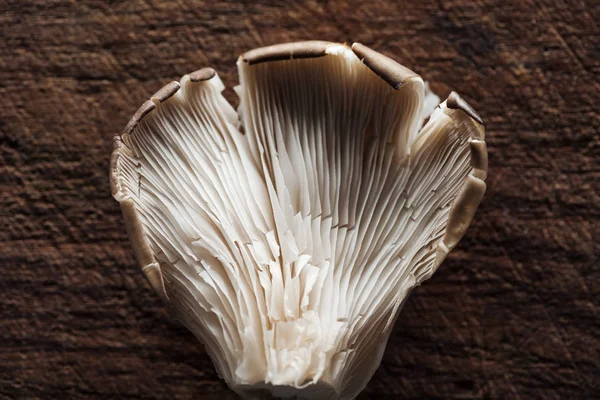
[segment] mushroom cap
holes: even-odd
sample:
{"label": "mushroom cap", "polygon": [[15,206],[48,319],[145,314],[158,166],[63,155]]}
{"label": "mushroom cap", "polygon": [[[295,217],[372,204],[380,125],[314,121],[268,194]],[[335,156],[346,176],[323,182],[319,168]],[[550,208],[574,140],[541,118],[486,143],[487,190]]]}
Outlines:
{"label": "mushroom cap", "polygon": [[416,73],[362,44],[347,45],[321,41],[309,41],[270,46],[249,51],[238,58],[240,108],[237,113],[221,94],[225,86],[212,68],[201,69],[163,87],[141,106],[114,143],[110,173],[112,195],[119,201],[137,261],[151,285],[178,318],[204,343],[217,369],[232,389],[249,398],[268,392],[276,396],[318,399],[352,399],[363,389],[379,365],[390,331],[410,291],[432,275],[465,233],[485,191],[487,160],[483,121],[471,106],[454,92],[433,110],[431,105],[439,100]]}

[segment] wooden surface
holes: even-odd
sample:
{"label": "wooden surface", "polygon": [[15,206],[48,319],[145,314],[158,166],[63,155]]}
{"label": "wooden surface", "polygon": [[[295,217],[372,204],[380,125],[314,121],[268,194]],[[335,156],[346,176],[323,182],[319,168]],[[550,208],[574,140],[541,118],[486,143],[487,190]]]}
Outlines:
{"label": "wooden surface", "polygon": [[400,317],[381,366],[360,399],[440,398],[518,399],[587,399],[600,397],[600,113],[600,1],[513,0],[396,2],[379,0],[362,4],[353,1],[297,2],[277,0],[241,3],[233,1],[122,1],[6,0],[0,2],[0,202],[0,399],[235,399],[217,375],[203,349],[185,329],[173,322],[136,267],[117,203],[110,196],[107,176],[112,136],[120,131],[140,104],[163,84],[206,65],[217,69],[228,86],[237,84],[235,61],[239,53],[261,45],[312,38],[339,41],[359,41],[392,56],[421,74],[443,98],[453,89],[465,97],[487,122],[490,169],[488,192],[465,239],[430,281],[415,290]]}

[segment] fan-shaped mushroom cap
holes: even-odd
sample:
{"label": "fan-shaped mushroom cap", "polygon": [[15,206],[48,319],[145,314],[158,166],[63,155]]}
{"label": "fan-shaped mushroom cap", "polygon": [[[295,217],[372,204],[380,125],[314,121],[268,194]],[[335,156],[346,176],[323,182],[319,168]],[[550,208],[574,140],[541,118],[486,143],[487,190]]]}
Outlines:
{"label": "fan-shaped mushroom cap", "polygon": [[115,142],[111,165],[112,194],[120,203],[137,259],[152,286],[170,306],[174,314],[204,343],[222,377],[235,391],[251,397],[263,393],[319,399],[351,399],[363,389],[379,364],[389,333],[405,299],[413,288],[429,277],[463,236],[484,193],[487,164],[483,122],[473,109],[454,92],[428,116],[435,95],[426,93],[425,83],[417,74],[359,43],[350,47],[329,42],[315,41],[271,46],[247,52],[238,59],[240,114],[220,95],[224,87],[214,69],[202,69],[164,87],[144,103]]}

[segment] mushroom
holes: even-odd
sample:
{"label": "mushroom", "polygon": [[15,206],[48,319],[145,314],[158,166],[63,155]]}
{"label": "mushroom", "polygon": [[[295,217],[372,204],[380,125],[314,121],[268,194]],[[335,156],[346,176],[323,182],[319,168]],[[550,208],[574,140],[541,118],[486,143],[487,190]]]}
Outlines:
{"label": "mushroom", "polygon": [[428,92],[420,76],[389,58],[361,44],[345,45],[318,40],[270,46],[249,51],[238,58],[240,106],[238,112],[222,97],[224,86],[214,69],[203,68],[163,87],[139,108],[121,135],[115,138],[110,170],[112,195],[121,205],[127,231],[137,260],[152,288],[163,298],[174,314],[205,346],[221,377],[239,394],[246,397],[272,396],[317,399],[352,399],[365,387],[379,364],[392,327],[410,291],[432,275],[464,234],[486,189],[487,157],[483,121],[465,100],[453,93],[433,110],[439,98]]}

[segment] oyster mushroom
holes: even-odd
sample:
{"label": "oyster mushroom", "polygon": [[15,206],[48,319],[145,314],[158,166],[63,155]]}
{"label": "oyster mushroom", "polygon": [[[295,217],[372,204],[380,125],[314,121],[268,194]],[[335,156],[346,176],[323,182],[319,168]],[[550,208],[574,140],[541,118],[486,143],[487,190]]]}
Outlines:
{"label": "oyster mushroom", "polygon": [[222,97],[223,85],[215,71],[206,67],[164,87],[142,105],[120,136],[116,137],[111,166],[111,191],[121,207],[136,257],[152,288],[167,302],[174,315],[204,343],[221,377],[238,393],[248,397],[273,396],[318,399],[353,399],[365,386],[379,364],[392,326],[411,290],[430,277],[463,236],[484,193],[487,164],[483,122],[476,112],[454,92],[430,114],[424,105],[436,100],[416,73],[361,44],[347,45],[318,41],[274,45],[246,52],[239,59],[239,113]]}

